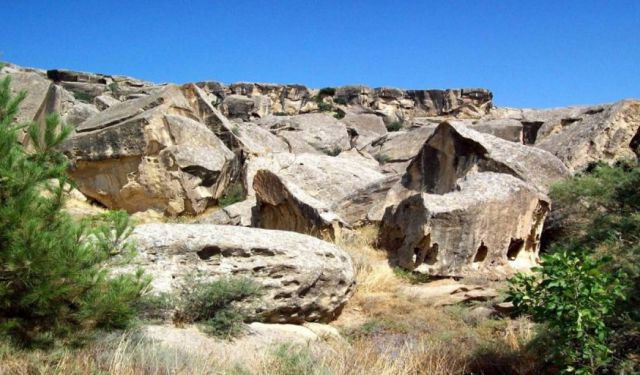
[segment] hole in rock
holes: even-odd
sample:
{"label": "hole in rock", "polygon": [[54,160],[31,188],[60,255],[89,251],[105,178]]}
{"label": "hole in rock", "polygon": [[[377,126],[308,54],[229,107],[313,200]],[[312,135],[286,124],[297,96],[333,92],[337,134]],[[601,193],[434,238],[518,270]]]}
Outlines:
{"label": "hole in rock", "polygon": [[197,253],[200,259],[205,260],[210,259],[212,256],[221,254],[221,250],[219,247],[215,246],[209,246],[205,247],[199,251]]}
{"label": "hole in rock", "polygon": [[516,239],[512,238],[509,245],[507,253],[507,258],[510,260],[515,260],[522,249],[523,249],[524,245],[524,240],[522,239]]}
{"label": "hole in rock", "polygon": [[481,242],[481,244],[477,250],[473,262],[483,262],[486,258],[488,254],[488,249],[484,244],[484,242]]}
{"label": "hole in rock", "polygon": [[522,121],[523,129],[523,143],[529,145],[534,144],[537,138],[538,132],[541,127],[544,123],[540,121],[534,121],[530,122]]}
{"label": "hole in rock", "polygon": [[426,254],[424,262],[428,265],[433,265],[437,262],[438,250],[438,245],[439,244],[435,243],[428,249]]}

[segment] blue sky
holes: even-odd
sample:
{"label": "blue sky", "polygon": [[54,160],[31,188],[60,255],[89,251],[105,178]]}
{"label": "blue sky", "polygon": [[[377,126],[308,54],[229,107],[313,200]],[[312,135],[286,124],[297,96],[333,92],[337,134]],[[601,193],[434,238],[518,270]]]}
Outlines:
{"label": "blue sky", "polygon": [[300,83],[315,87],[361,84],[410,88],[485,87],[493,90],[496,105],[519,107],[551,107],[608,102],[630,97],[640,98],[640,1],[594,1],[590,0],[558,1],[463,1],[451,0],[429,1],[251,1],[157,0],[151,1],[85,0],[71,1],[0,0],[0,51],[3,60],[21,65],[45,68],[62,68],[133,76],[157,82],[183,82],[203,80]]}

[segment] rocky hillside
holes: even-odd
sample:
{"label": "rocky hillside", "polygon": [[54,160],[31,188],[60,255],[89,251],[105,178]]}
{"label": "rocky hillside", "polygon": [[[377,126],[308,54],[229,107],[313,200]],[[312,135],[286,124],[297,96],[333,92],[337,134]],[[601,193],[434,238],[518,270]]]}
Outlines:
{"label": "rocky hillside", "polygon": [[[550,185],[596,162],[635,157],[640,145],[640,100],[626,100],[611,104],[545,110],[496,108],[488,89],[405,90],[359,86],[313,89],[300,85],[200,82],[181,85],[152,83],[127,77],[59,70],[44,71],[8,65],[0,73],[12,76],[12,90],[28,92],[20,119],[42,122],[45,114],[56,111],[76,129],[63,148],[71,163],[70,173],[80,192],[102,207],[173,217],[188,216],[199,223],[238,226],[296,232],[325,239],[334,238],[340,232],[367,224],[379,226],[378,244],[389,252],[393,262],[407,269],[442,276],[486,274],[499,278],[536,264],[544,223],[552,204],[546,194]],[[157,288],[168,288],[191,269],[249,273],[274,286],[273,304],[260,312],[274,321],[330,320],[350,296],[354,284],[350,260],[339,248],[290,233],[275,236],[252,229],[232,230],[222,227],[161,225],[137,228],[145,263],[158,275]],[[234,235],[243,240],[236,245]]]}

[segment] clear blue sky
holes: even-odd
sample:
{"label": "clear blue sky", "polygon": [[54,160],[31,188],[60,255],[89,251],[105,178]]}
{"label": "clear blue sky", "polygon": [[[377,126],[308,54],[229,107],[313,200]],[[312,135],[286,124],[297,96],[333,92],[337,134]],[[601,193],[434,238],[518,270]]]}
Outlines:
{"label": "clear blue sky", "polygon": [[303,1],[252,1],[156,0],[152,1],[84,0],[70,1],[0,0],[0,51],[3,60],[21,65],[45,68],[62,68],[133,76],[157,82],[184,82],[202,80],[301,83],[313,87],[335,86],[358,83],[369,85],[409,88],[485,87],[491,89],[498,106],[547,107],[608,102],[630,97],[640,98],[640,1],[581,0],[565,1],[470,0],[410,1]]}

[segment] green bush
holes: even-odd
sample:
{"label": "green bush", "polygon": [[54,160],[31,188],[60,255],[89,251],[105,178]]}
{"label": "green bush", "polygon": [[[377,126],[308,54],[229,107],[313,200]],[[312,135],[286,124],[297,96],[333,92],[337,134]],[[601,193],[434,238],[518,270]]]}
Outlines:
{"label": "green bush", "polygon": [[327,155],[330,156],[335,156],[339,155],[342,151],[342,149],[338,146],[337,145],[333,147],[326,149],[322,149],[322,152]]}
{"label": "green bush", "polygon": [[88,103],[92,103],[94,99],[95,98],[91,95],[83,91],[70,89],[68,90],[73,94],[74,98],[81,102]]}
{"label": "green bush", "polygon": [[619,274],[603,271],[608,259],[604,258],[598,259],[565,251],[557,251],[542,258],[542,267],[533,268],[534,275],[518,274],[510,280],[509,300],[513,302],[516,311],[530,315],[534,321],[546,324],[548,337],[554,343],[550,347],[554,359],[564,367],[566,373],[593,373],[608,362],[612,352],[608,345],[608,341],[611,331],[605,321],[615,313],[614,307],[617,302],[624,299],[623,288],[623,278]]}
{"label": "green bush", "polygon": [[[23,92],[14,97],[10,92],[10,78],[0,80],[0,335],[23,345],[49,344],[58,339],[81,337],[95,328],[124,328],[136,315],[135,304],[150,280],[140,272],[133,274],[123,273],[110,278],[106,265],[116,259],[127,259],[133,250],[126,242],[130,229],[126,214],[118,213],[102,218],[99,223],[75,222],[62,210],[65,194],[67,161],[57,148],[71,132],[71,128],[60,124],[58,115],[48,115],[42,130],[36,123],[20,124],[14,123],[21,102],[27,95]],[[27,133],[33,152],[27,152],[18,142],[19,136],[23,131]]]}
{"label": "green bush", "polygon": [[246,193],[242,182],[237,180],[229,185],[224,192],[222,196],[218,201],[218,205],[221,207],[225,207],[230,205],[236,203],[243,201],[246,197]]}
{"label": "green bush", "polygon": [[333,106],[331,103],[327,103],[323,101],[319,101],[318,104],[318,108],[320,112],[329,112],[333,110]]}
{"label": "green bush", "polygon": [[391,159],[388,155],[384,154],[376,154],[374,157],[376,161],[377,161],[382,165],[383,165],[390,161]]}
{"label": "green bush", "polygon": [[250,302],[261,295],[261,286],[250,279],[238,277],[227,277],[207,282],[200,280],[187,280],[180,295],[180,310],[178,314],[178,321],[188,323],[201,323],[204,331],[209,334],[220,337],[228,337],[238,335],[243,329],[243,323],[248,317],[248,312],[239,305],[240,302]]}
{"label": "green bush", "polygon": [[336,97],[333,99],[334,103],[342,105],[346,105],[348,104],[348,100],[347,97],[343,96],[338,96],[340,97]]}
{"label": "green bush", "polygon": [[640,166],[635,161],[627,161],[611,166],[600,163],[590,166],[587,171],[552,187],[550,194],[554,205],[556,220],[553,224],[556,229],[541,269],[536,270],[535,277],[518,276],[513,279],[510,294],[521,311],[528,313],[549,326],[549,333],[556,342],[550,348],[560,345],[555,353],[556,359],[578,372],[589,372],[609,362],[606,368],[617,373],[624,367],[631,372],[640,370],[637,359],[640,354],[640,295],[636,292],[640,286],[640,187]]}
{"label": "green bush", "polygon": [[404,127],[404,123],[401,121],[395,121],[387,125],[386,126],[387,130],[390,132],[398,131],[402,129]]}

